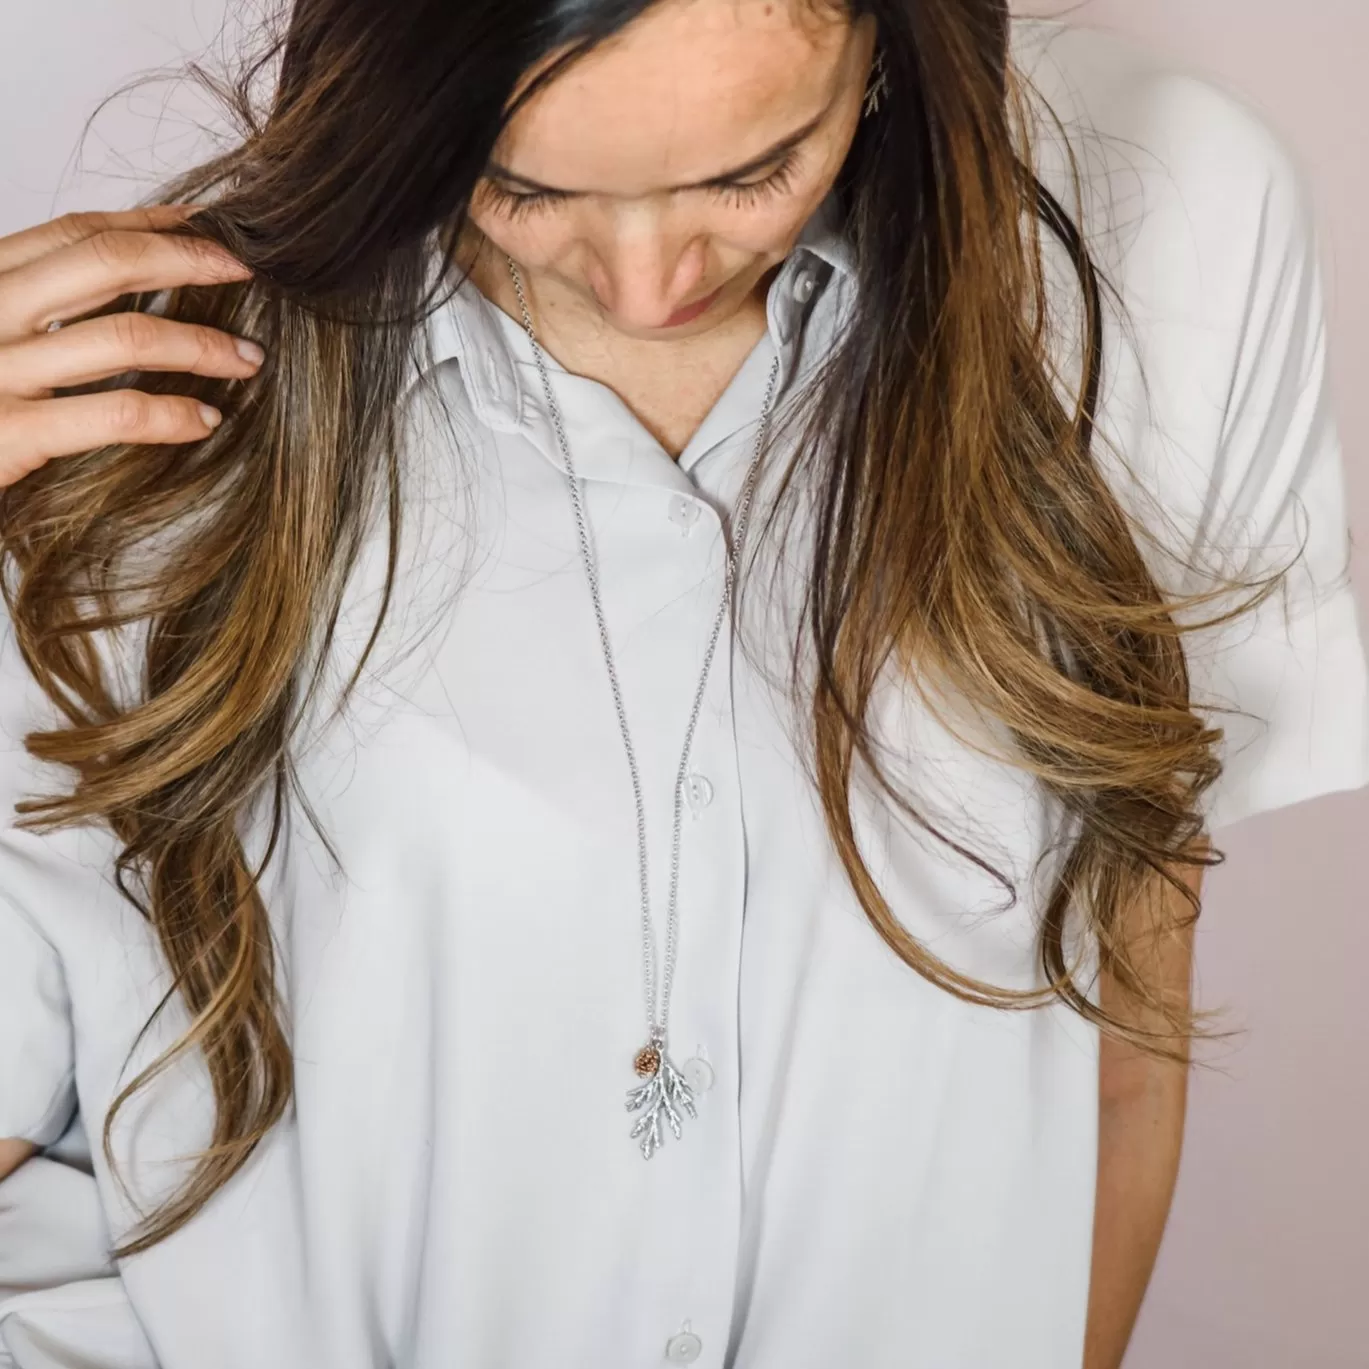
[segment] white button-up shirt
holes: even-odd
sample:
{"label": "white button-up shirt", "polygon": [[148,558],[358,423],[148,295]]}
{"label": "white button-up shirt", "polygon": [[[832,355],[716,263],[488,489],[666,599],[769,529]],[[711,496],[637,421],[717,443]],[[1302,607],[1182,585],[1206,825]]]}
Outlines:
{"label": "white button-up shirt", "polygon": [[[523,329],[467,285],[431,321],[438,365],[414,376],[409,513],[397,604],[378,655],[345,719],[318,719],[299,747],[301,783],[343,869],[298,810],[263,887],[277,929],[297,1076],[295,1105],[244,1169],[184,1230],[114,1271],[103,1253],[135,1215],[83,1135],[96,1135],[117,1088],[185,1030],[176,1002],[125,1060],[168,983],[154,939],[113,887],[108,834],[0,832],[0,1132],[51,1147],[0,1188],[0,1364],[319,1369],[636,1369],[673,1362],[755,1369],[1057,1369],[1080,1364],[1089,1281],[1097,1137],[1097,1032],[1066,1008],[997,1012],[938,991],[892,955],[859,908],[824,828],[783,677],[801,587],[805,526],[796,523],[782,563],[765,540],[740,606],[740,642],[720,641],[686,774],[671,1048],[697,1097],[697,1117],[644,1161],[624,1102],[645,1030],[633,796],[578,550],[563,467]],[[1114,159],[1143,141],[1172,176],[1135,159],[1154,194],[1141,226],[1097,240],[1104,268],[1136,311],[1131,338],[1112,330],[1102,429],[1172,516],[1209,539],[1239,525],[1282,547],[1295,494],[1312,513],[1308,568],[1329,582],[1346,548],[1339,447],[1327,412],[1314,241],[1288,161],[1251,115],[1206,86],[1167,80],[1109,40],[1069,36],[1036,74],[1053,99],[1081,100]],[[788,403],[829,347],[856,290],[849,250],[819,213],[769,288],[768,331],[675,461],[608,387],[548,363],[580,477],[644,792],[659,951],[670,862],[672,788],[704,646],[722,589],[725,517],[737,498],[774,356]],[[1038,986],[1034,931],[1052,860],[1032,879],[1058,818],[1023,771],[979,753],[894,679],[877,699],[875,724],[922,812],[988,862],[980,867],[858,789],[856,834],[893,913],[954,968],[1012,989]],[[1211,825],[1369,780],[1369,695],[1353,597],[1343,585],[1281,620],[1277,600],[1236,627],[1194,638],[1195,688],[1234,697],[1257,721],[1229,720],[1229,771],[1207,800]],[[122,1171],[149,1205],[173,1187],[208,1130],[206,1083],[192,1056],[135,1098],[113,1131]],[[0,658],[0,786],[5,804],[52,783],[20,749],[22,733],[49,719],[7,633]],[[356,572],[342,652],[370,627],[385,548],[377,536]],[[1121,163],[1099,166],[1095,149],[1089,193],[1105,201]],[[1030,60],[1048,26],[1018,24],[1018,56]],[[247,846],[258,857],[265,825],[253,815]],[[1011,907],[994,869],[1018,885]]]}

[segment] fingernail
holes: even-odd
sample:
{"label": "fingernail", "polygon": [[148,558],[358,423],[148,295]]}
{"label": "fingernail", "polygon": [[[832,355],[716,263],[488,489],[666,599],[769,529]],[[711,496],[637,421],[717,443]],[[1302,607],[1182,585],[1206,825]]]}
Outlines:
{"label": "fingernail", "polygon": [[245,360],[256,365],[261,365],[265,359],[265,353],[263,348],[254,342],[244,338],[236,338],[234,345],[239,355]]}
{"label": "fingernail", "polygon": [[214,428],[220,424],[222,416],[218,410],[205,404],[199,404],[199,410],[200,416],[207,427]]}

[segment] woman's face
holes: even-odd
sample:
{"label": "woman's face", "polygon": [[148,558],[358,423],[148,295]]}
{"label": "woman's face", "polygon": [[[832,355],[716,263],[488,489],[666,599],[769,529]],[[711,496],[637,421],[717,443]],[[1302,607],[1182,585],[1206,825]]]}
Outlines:
{"label": "woman's face", "polygon": [[714,328],[737,310],[769,269],[784,259],[806,220],[828,192],[846,156],[858,122],[873,49],[873,20],[856,21],[805,0],[665,0],[537,93],[510,123],[472,200],[470,219],[482,234],[544,285],[553,283],[623,335],[644,339],[684,338]]}

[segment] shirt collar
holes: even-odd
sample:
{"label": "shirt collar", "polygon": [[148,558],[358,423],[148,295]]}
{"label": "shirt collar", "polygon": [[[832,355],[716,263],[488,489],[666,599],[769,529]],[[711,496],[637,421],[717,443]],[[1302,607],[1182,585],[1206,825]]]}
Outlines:
{"label": "shirt collar", "polygon": [[[556,467],[564,469],[526,331],[466,280],[427,318],[432,354],[428,365],[413,357],[406,390],[447,362],[457,360],[466,395],[476,418],[498,431],[521,431]],[[768,335],[781,360],[780,389],[793,377],[800,335],[821,300],[833,306],[823,311],[829,319],[848,302],[856,278],[852,250],[838,226],[839,211],[834,192],[827,197],[805,224],[772,284],[767,297]],[[613,428],[628,433],[638,428],[626,407],[606,385],[567,373],[550,355],[544,353],[568,436],[588,423],[601,427],[606,405],[622,407],[625,424]],[[649,472],[651,452],[635,452],[636,445],[649,446],[673,468],[677,465],[643,432],[641,443],[598,440],[584,449],[573,447],[578,475],[630,483],[660,483],[661,471]],[[725,435],[710,430],[729,421],[727,406],[721,405],[689,448],[695,449]]]}

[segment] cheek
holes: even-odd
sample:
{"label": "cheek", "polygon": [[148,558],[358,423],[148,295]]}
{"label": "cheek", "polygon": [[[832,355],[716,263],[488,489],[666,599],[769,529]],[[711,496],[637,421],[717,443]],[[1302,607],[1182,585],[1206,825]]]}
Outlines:
{"label": "cheek", "polygon": [[768,262],[778,261],[784,257],[829,189],[825,184],[794,186],[790,192],[755,205],[742,208],[717,207],[711,216],[709,236],[721,257],[764,259]]}
{"label": "cheek", "polygon": [[807,181],[792,187],[789,192],[744,210],[733,210],[728,216],[733,224],[733,231],[738,241],[744,241],[759,251],[786,244],[796,236],[830,190],[830,182],[824,181]]}
{"label": "cheek", "polygon": [[468,216],[476,228],[495,248],[530,266],[537,267],[555,261],[567,251],[577,236],[571,215],[557,210],[542,214],[533,213],[525,218],[515,219],[473,205]]}
{"label": "cheek", "polygon": [[793,177],[785,191],[748,206],[730,208],[722,203],[714,209],[715,231],[720,240],[731,241],[758,255],[781,254],[795,238],[832,189],[843,160],[843,149],[836,146],[828,146],[809,156]]}
{"label": "cheek", "polygon": [[725,212],[720,215],[711,237],[720,256],[738,261],[742,259],[762,259],[768,262],[780,259],[786,252],[808,217],[803,205],[787,198],[782,205],[758,207],[744,212]]}

